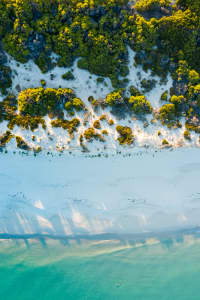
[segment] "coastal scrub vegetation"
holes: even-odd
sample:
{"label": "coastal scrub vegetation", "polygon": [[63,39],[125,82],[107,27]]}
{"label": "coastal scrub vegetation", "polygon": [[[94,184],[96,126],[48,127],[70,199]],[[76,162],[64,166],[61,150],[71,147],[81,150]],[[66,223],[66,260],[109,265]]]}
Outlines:
{"label": "coastal scrub vegetation", "polygon": [[[2,0],[0,4],[0,41],[2,45],[2,51],[6,51],[18,61],[24,63],[32,58],[44,73],[54,67],[51,57],[52,52],[56,53],[59,57],[57,65],[69,68],[78,57],[78,66],[102,77],[108,76],[111,80],[114,87],[123,87],[127,82],[126,77],[129,72],[127,65],[128,59],[127,45],[136,51],[136,63],[142,64],[144,69],[149,69],[154,73],[166,78],[168,72],[174,72],[177,68],[180,60],[186,61],[189,67],[198,73],[200,72],[199,29],[200,15],[199,0],[178,0],[174,3],[169,0],[139,0],[134,4],[126,0],[115,0],[109,1],[101,0],[85,1],[75,0],[71,1],[59,0],[50,1],[42,0],[23,1],[15,0]],[[5,89],[9,87],[11,78],[9,68],[5,69],[5,57],[2,63],[0,59],[0,88]],[[72,74],[63,74],[67,80],[72,78]]]}
{"label": "coastal scrub vegetation", "polygon": [[134,141],[134,136],[130,127],[119,125],[115,127],[117,128],[116,129],[119,135],[118,140],[119,144],[124,145],[131,145]]}
{"label": "coastal scrub vegetation", "polygon": [[[103,0],[56,0],[52,1],[40,0],[0,0],[0,92],[6,96],[0,103],[0,122],[7,121],[8,129],[12,130],[16,125],[26,129],[34,130],[40,126],[46,128],[44,117],[49,114],[52,126],[65,128],[71,135],[77,130],[80,121],[76,116],[78,112],[87,110],[83,101],[75,95],[74,91],[68,88],[55,89],[46,87],[46,82],[41,80],[42,87],[32,88],[20,91],[17,97],[8,93],[12,83],[12,71],[8,65],[8,60],[6,52],[19,62],[25,63],[32,59],[44,73],[57,66],[70,68],[76,59],[78,67],[97,75],[97,84],[103,83],[105,77],[110,77],[114,90],[101,101],[92,97],[88,99],[94,109],[109,107],[112,113],[142,115],[153,113],[156,118],[169,127],[181,125],[180,119],[185,117],[185,127],[187,132],[192,131],[200,134],[200,0],[140,0],[136,1],[120,0],[107,1]],[[170,72],[174,83],[169,93],[165,90],[160,99],[164,102],[159,110],[154,110],[144,93],[148,93],[155,85],[154,75],[159,75],[162,83]],[[128,46],[135,51],[134,66],[141,65],[144,71],[151,71],[151,80],[140,78],[141,90],[132,85],[127,92],[128,77],[129,72],[128,63]],[[87,140],[102,139],[98,131],[101,127],[101,119],[94,121],[93,127],[85,130],[83,137]],[[129,143],[134,139],[129,127],[118,127],[120,144]],[[74,80],[74,75],[69,71],[61,76],[66,80]],[[1,137],[2,141],[9,139],[9,133]],[[58,58],[56,62],[52,59],[52,53],[56,54]],[[65,116],[70,117],[75,117],[71,120],[65,120]],[[106,120],[111,126],[115,122]]]}

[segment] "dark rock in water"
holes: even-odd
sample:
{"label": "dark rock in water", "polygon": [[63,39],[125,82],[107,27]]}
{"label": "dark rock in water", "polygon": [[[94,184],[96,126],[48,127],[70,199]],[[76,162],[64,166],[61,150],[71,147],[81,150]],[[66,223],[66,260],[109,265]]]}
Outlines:
{"label": "dark rock in water", "polygon": [[43,35],[36,33],[31,35],[30,35],[27,42],[27,48],[29,51],[30,52],[29,57],[33,59],[37,59],[43,51],[45,46],[45,39]]}

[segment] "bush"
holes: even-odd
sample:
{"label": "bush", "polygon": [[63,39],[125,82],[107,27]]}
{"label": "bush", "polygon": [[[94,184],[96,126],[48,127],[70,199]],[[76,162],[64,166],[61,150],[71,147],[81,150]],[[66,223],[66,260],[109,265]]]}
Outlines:
{"label": "bush", "polygon": [[62,78],[65,80],[74,80],[75,78],[73,74],[71,74],[73,73],[69,71],[67,72],[66,73],[62,75]]}
{"label": "bush", "polygon": [[21,138],[23,137],[18,136],[14,137],[16,138],[17,147],[23,150],[28,151],[32,149],[28,146],[28,144]]}
{"label": "bush", "polygon": [[104,114],[102,114],[99,118],[100,121],[107,120],[107,116]]}
{"label": "bush", "polygon": [[131,107],[132,111],[136,114],[147,114],[152,112],[152,108],[150,102],[144,97],[146,96],[131,96],[128,101],[128,102]]}
{"label": "bush", "polygon": [[184,138],[188,140],[191,140],[191,136],[189,131],[187,130],[185,130],[184,133]]}
{"label": "bush", "polygon": [[194,70],[190,70],[188,75],[188,79],[192,84],[196,84],[200,82],[200,77],[199,73]]}
{"label": "bush", "polygon": [[114,122],[111,118],[108,122],[108,123],[110,126],[114,125]]}
{"label": "bush", "polygon": [[97,133],[93,127],[91,127],[85,130],[83,136],[84,134],[84,136],[87,141],[91,141],[95,139],[97,140],[104,141],[104,140],[101,135]]}
{"label": "bush", "polygon": [[40,124],[41,124],[43,129],[47,129],[46,128],[45,120],[41,117],[32,117],[28,115],[24,116],[18,115],[16,115],[11,118],[10,119],[8,124],[8,128],[12,131],[15,125],[21,127],[21,128],[29,130],[29,129],[33,131],[33,130],[37,129]]}
{"label": "bush", "polygon": [[41,87],[41,88],[26,89],[20,92],[18,96],[18,107],[20,114],[24,115],[37,116],[43,116],[51,112],[55,112],[63,109],[67,102],[72,103],[72,106],[79,110],[81,101],[76,99],[74,92],[70,89],[55,89],[49,88],[45,89]]}
{"label": "bush", "polygon": [[106,104],[112,106],[122,104],[124,104],[123,94],[124,90],[123,89],[120,89],[116,90],[112,92],[107,95],[105,100]]}
{"label": "bush", "polygon": [[166,0],[138,0],[135,5],[135,9],[139,12],[144,12],[146,11],[155,9],[161,7],[166,7],[170,6],[171,2],[172,1]]}
{"label": "bush", "polygon": [[149,92],[155,87],[156,83],[156,81],[154,79],[150,80],[144,79],[141,81],[141,85],[144,92]]}
{"label": "bush", "polygon": [[162,145],[165,146],[165,145],[169,145],[169,142],[165,139],[162,140]]}
{"label": "bush", "polygon": [[167,101],[168,99],[168,92],[166,91],[162,93],[160,100],[163,101]]}
{"label": "bush", "polygon": [[41,79],[40,82],[43,87],[46,86],[46,81],[43,79]]}
{"label": "bush", "polygon": [[108,135],[108,131],[105,129],[103,130],[102,131],[103,136],[104,135]]}
{"label": "bush", "polygon": [[0,137],[0,148],[6,147],[4,146],[13,138],[13,134],[9,131],[7,131],[1,136]]}
{"label": "bush", "polygon": [[101,125],[99,120],[95,120],[97,121],[94,121],[93,126],[94,128],[99,129],[101,128]]}
{"label": "bush", "polygon": [[164,122],[162,123],[168,122],[174,120],[175,120],[176,116],[177,116],[176,111],[175,105],[173,104],[167,104],[163,105],[160,109],[159,113],[160,119]]}
{"label": "bush", "polygon": [[104,82],[104,78],[102,77],[98,77],[96,81],[98,82],[96,83],[103,83]]}
{"label": "bush", "polygon": [[84,104],[82,100],[79,98],[75,98],[77,97],[73,98],[72,105],[75,110],[79,111],[83,109],[84,108]]}
{"label": "bush", "polygon": [[0,65],[0,92],[3,92],[1,93],[6,94],[7,89],[10,87],[11,87],[12,83],[11,76],[11,71],[10,67],[6,66],[4,66]]}
{"label": "bush", "polygon": [[137,88],[132,85],[131,85],[129,89],[129,91],[132,97],[133,96],[141,96],[141,94]]}
{"label": "bush", "polygon": [[129,145],[133,143],[134,141],[134,137],[132,133],[132,131],[130,127],[118,125],[117,127],[116,125],[116,129],[120,136],[119,135],[118,140],[121,145],[125,145],[125,144]]}
{"label": "bush", "polygon": [[58,119],[51,121],[52,128],[53,127],[57,127],[55,128],[62,127],[64,129],[66,129],[71,136],[77,129],[80,124],[80,120],[76,118],[73,119],[69,121],[70,120],[64,120]]}
{"label": "bush", "polygon": [[185,100],[184,96],[180,95],[180,96],[173,95],[170,99],[170,102],[174,104],[175,106],[176,111],[180,111],[185,101]]}

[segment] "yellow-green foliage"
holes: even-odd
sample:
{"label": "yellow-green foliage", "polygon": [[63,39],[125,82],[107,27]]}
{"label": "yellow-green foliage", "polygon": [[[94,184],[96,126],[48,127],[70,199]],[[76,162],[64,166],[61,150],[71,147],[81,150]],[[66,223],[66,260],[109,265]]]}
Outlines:
{"label": "yellow-green foliage", "polygon": [[191,140],[191,135],[189,131],[187,130],[185,130],[184,133],[184,138],[188,140]]}
{"label": "yellow-green foliage", "polygon": [[42,116],[55,111],[63,108],[66,103],[68,102],[72,103],[72,106],[76,107],[80,107],[78,102],[73,103],[73,99],[76,97],[71,89],[55,89],[49,88],[45,89],[41,87],[42,88],[39,88],[27,89],[20,92],[18,96],[18,108],[20,113],[24,115],[38,116]]}
{"label": "yellow-green foliage", "polygon": [[199,14],[200,14],[200,4],[199,0],[176,0],[177,4],[182,7],[184,8],[188,8],[194,11]]}
{"label": "yellow-green foliage", "polygon": [[108,131],[105,129],[103,129],[102,132],[103,135],[108,135]]}
{"label": "yellow-green foliage", "polygon": [[131,110],[132,109],[134,113],[139,114],[145,114],[150,113],[152,112],[152,108],[150,103],[143,95],[141,96],[131,96],[128,101],[128,102],[131,106]]}
{"label": "yellow-green foliage", "polygon": [[[17,0],[2,0],[0,6],[0,13],[1,17],[0,24],[0,35],[2,34],[4,48],[19,61],[25,62],[33,56],[35,61],[45,73],[51,65],[50,53],[53,51],[60,55],[59,65],[66,66],[70,66],[76,56],[81,56],[83,59],[79,63],[80,67],[86,68],[92,72],[103,76],[118,77],[118,67],[126,64],[125,56],[127,52],[124,41],[127,36],[119,33],[124,19],[123,12],[128,3],[128,0],[114,0],[110,1],[100,0],[87,1],[77,0],[70,1],[60,0],[49,1],[43,0],[25,0],[21,1]],[[29,47],[29,41],[34,33],[40,34],[44,39],[44,43],[37,53]]]}
{"label": "yellow-green foliage", "polygon": [[83,136],[84,134],[85,139],[88,141],[92,141],[94,139],[102,141],[104,141],[103,137],[99,134],[98,134],[94,128],[92,127],[89,128],[85,130]]}
{"label": "yellow-green foliage", "polygon": [[74,133],[72,132],[75,132],[80,124],[80,120],[77,118],[75,118],[71,120],[66,120],[58,119],[51,121],[52,128],[53,127],[62,127],[62,128],[67,130],[70,135]]}
{"label": "yellow-green foliage", "polygon": [[28,145],[23,139],[22,137],[18,136],[14,137],[16,138],[17,147],[23,150],[27,151],[31,149]]}
{"label": "yellow-green foliage", "polygon": [[143,12],[149,10],[153,10],[153,9],[158,7],[162,7],[166,6],[164,7],[170,6],[171,1],[169,0],[138,0],[135,5],[135,9],[140,12]]}
{"label": "yellow-green foliage", "polygon": [[167,101],[168,97],[168,92],[166,91],[162,93],[160,100],[165,101]]}
{"label": "yellow-green foliage", "polygon": [[99,129],[101,128],[101,125],[99,120],[95,120],[97,121],[94,121],[93,126],[94,128]]}
{"label": "yellow-green foliage", "polygon": [[133,143],[134,139],[134,134],[133,136],[132,131],[130,127],[118,125],[117,127],[116,125],[116,129],[120,136],[118,138],[119,143],[122,145],[127,145],[125,144],[129,145]]}
{"label": "yellow-green foliage", "polygon": [[198,84],[194,86],[190,86],[188,90],[188,99],[189,101],[193,100],[197,100],[197,103],[200,107],[200,84]]}
{"label": "yellow-green foliage", "polygon": [[200,134],[200,125],[196,124],[189,123],[188,120],[185,124],[186,129],[189,131],[193,131],[199,134]]}
{"label": "yellow-green foliage", "polygon": [[167,122],[171,121],[175,119],[177,114],[176,113],[176,109],[174,104],[166,104],[161,107],[159,112],[160,118],[163,122]]}
{"label": "yellow-green foliage", "polygon": [[10,120],[11,117],[16,114],[17,106],[17,101],[15,96],[13,95],[9,95],[2,101],[0,101],[0,122],[4,120]]}
{"label": "yellow-green foliage", "polygon": [[13,138],[13,134],[9,131],[7,131],[1,136],[0,137],[0,148],[5,147],[8,142]]}
{"label": "yellow-green foliage", "polygon": [[189,81],[193,84],[197,84],[196,83],[200,82],[200,77],[199,73],[194,70],[190,70],[188,76]]}
{"label": "yellow-green foliage", "polygon": [[184,96],[180,95],[180,96],[173,95],[170,99],[170,102],[174,104],[175,106],[175,108],[177,111],[180,110],[185,101],[185,100]]}
{"label": "yellow-green foliage", "polygon": [[165,146],[169,145],[169,142],[165,139],[162,140],[162,145]]}
{"label": "yellow-green foliage", "polygon": [[112,92],[107,95],[105,100],[106,104],[110,105],[111,106],[119,104],[123,104],[124,103],[123,96],[123,89],[119,89],[117,90],[116,90]]}
{"label": "yellow-green foliage", "polygon": [[45,121],[42,117],[38,116],[31,116],[27,115],[25,116],[19,115],[15,115],[11,117],[8,124],[8,128],[12,130],[13,129],[15,125],[24,129],[30,130],[29,129],[33,131],[33,130],[37,129],[40,124],[41,124],[42,128],[45,129],[46,129],[46,126]]}

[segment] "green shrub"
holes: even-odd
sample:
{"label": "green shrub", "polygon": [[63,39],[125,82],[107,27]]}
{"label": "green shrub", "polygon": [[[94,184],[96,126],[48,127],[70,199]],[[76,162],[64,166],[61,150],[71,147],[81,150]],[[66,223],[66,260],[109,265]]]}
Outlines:
{"label": "green shrub", "polygon": [[129,91],[132,97],[133,96],[141,96],[141,94],[137,88],[132,85],[131,85],[129,89]]}
{"label": "green shrub", "polygon": [[188,140],[191,140],[191,136],[189,131],[187,130],[185,130],[184,133],[184,138]]}
{"label": "green shrub", "polygon": [[162,145],[165,146],[165,145],[169,145],[169,142],[165,139],[162,140]]}
{"label": "green shrub", "polygon": [[168,92],[166,91],[162,93],[160,100],[163,101],[167,101],[168,97]]}
{"label": "green shrub", "polygon": [[103,136],[104,135],[108,135],[108,131],[105,129],[103,130],[102,131]]}
{"label": "green shrub", "polygon": [[131,96],[128,101],[128,102],[131,107],[132,111],[136,114],[147,114],[152,112],[152,108],[150,102],[144,97],[146,96]]}
{"label": "green shrub", "polygon": [[169,122],[173,120],[177,117],[177,114],[176,109],[174,104],[167,104],[163,105],[160,109],[159,114],[161,120],[165,123],[165,122]]}
{"label": "green shrub", "polygon": [[78,101],[74,100],[75,96],[74,92],[70,89],[55,89],[49,88],[45,89],[41,87],[42,88],[39,88],[27,89],[20,92],[18,96],[18,107],[20,114],[24,115],[39,116],[43,116],[51,112],[54,112],[64,108],[65,104],[68,102],[72,103],[76,108],[80,108],[80,101]]}
{"label": "green shrub", "polygon": [[170,6],[171,2],[170,0],[138,0],[135,5],[135,9],[139,12],[142,12],[155,9],[156,8],[162,7],[166,7]]}
{"label": "green shrub", "polygon": [[144,92],[149,92],[155,87],[156,81],[153,79],[150,80],[149,78],[149,80],[145,79],[144,78],[141,82],[141,85]]}
{"label": "green shrub", "polygon": [[97,121],[94,121],[93,126],[94,128],[99,129],[101,128],[101,125],[99,120],[95,120]]}
{"label": "green shrub", "polygon": [[122,145],[127,145],[125,144],[129,145],[133,143],[134,141],[134,134],[133,136],[132,131],[130,127],[118,125],[117,127],[116,125],[116,129],[120,136],[118,138],[119,143]]}
{"label": "green shrub", "polygon": [[185,101],[185,100],[184,96],[181,95],[179,96],[174,95],[170,98],[170,102],[174,104],[177,111],[181,110],[181,108],[183,105]]}
{"label": "green shrub", "polygon": [[111,106],[115,105],[124,104],[123,94],[124,90],[123,89],[120,89],[116,90],[110,93],[106,96],[105,102],[106,104]]}
{"label": "green shrub", "polygon": [[41,79],[40,82],[43,87],[46,86],[46,81],[43,79]]}
{"label": "green shrub", "polygon": [[55,128],[62,127],[64,129],[66,129],[71,136],[75,131],[76,131],[80,124],[80,120],[77,118],[75,118],[71,120],[66,120],[58,119],[51,121],[52,128],[53,127],[57,127]]}
{"label": "green shrub", "polygon": [[22,137],[18,136],[14,137],[16,138],[17,147],[23,150],[28,151],[32,149],[28,146],[28,145],[23,139]]}
{"label": "green shrub", "polygon": [[97,140],[104,141],[104,140],[101,135],[97,133],[93,127],[91,127],[85,130],[83,136],[84,134],[84,138],[88,141],[91,141],[95,139]]}
{"label": "green shrub", "polygon": [[65,80],[74,80],[75,78],[71,71],[70,71],[66,72],[66,73],[62,75],[62,78]]}
{"label": "green shrub", "polygon": [[33,130],[37,129],[40,124],[41,124],[42,128],[45,129],[46,129],[46,126],[45,121],[42,117],[38,116],[39,117],[33,117],[28,115],[24,116],[20,115],[14,115],[13,117],[9,119],[8,125],[7,125],[10,130],[14,130],[13,129],[15,125],[24,129],[30,130],[29,129],[33,131]]}
{"label": "green shrub", "polygon": [[110,126],[114,125],[114,122],[111,118],[108,122],[108,123]]}
{"label": "green shrub", "polygon": [[1,137],[0,135],[0,148],[1,148],[5,147],[8,142],[13,138],[13,135],[10,131],[6,131]]}

